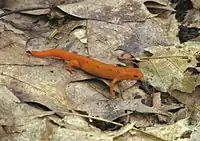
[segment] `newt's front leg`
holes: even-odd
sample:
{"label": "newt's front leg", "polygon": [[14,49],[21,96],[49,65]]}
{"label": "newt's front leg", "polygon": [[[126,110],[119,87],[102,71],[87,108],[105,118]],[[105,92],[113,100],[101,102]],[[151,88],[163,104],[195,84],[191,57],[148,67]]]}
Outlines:
{"label": "newt's front leg", "polygon": [[115,83],[119,80],[118,78],[114,78],[110,85],[110,93],[114,96],[115,95],[114,90]]}
{"label": "newt's front leg", "polygon": [[76,70],[72,67],[80,68],[80,65],[78,61],[76,60],[72,60],[68,62],[67,65],[67,70],[71,71],[70,72],[71,74],[73,70]]}

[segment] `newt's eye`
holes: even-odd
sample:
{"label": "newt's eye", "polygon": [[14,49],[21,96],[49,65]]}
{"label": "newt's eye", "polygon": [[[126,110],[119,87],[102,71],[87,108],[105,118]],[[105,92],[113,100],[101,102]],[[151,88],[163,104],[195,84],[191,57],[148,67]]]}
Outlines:
{"label": "newt's eye", "polygon": [[133,75],[134,79],[135,78],[139,77],[137,75]]}

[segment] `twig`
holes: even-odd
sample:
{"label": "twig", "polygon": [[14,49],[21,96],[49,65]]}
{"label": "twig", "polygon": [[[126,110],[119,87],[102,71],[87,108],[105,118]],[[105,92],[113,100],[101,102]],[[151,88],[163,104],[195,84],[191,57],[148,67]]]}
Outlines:
{"label": "twig", "polygon": [[36,7],[28,8],[18,9],[11,11],[0,14],[0,18],[1,18],[8,15],[16,13],[18,13],[26,11],[38,10],[51,8],[55,8],[57,6],[49,6],[45,7]]}
{"label": "twig", "polygon": [[14,64],[6,63],[0,63],[0,66],[20,66],[33,67],[39,67],[50,66],[50,64],[45,65],[41,64],[30,64],[32,65],[28,64],[19,64],[15,63],[17,64],[13,63]]}
{"label": "twig", "polygon": [[89,118],[97,120],[106,122],[111,123],[115,125],[121,126],[125,126],[124,125],[119,123],[108,120],[102,118],[89,116],[87,115],[80,114],[76,113],[62,112],[57,112],[55,111],[53,112],[60,113],[68,115],[80,116],[81,117]]}
{"label": "twig", "polygon": [[128,58],[118,57],[119,59],[124,60],[139,60],[137,59],[141,60],[145,60],[158,59],[162,59],[173,58],[177,58],[188,59],[188,56],[159,56],[155,57],[143,57],[136,59],[138,58]]}
{"label": "twig", "polygon": [[177,58],[188,59],[188,56],[158,56],[156,57],[144,57],[140,58],[140,60],[144,60],[157,59],[162,59],[173,58]]}

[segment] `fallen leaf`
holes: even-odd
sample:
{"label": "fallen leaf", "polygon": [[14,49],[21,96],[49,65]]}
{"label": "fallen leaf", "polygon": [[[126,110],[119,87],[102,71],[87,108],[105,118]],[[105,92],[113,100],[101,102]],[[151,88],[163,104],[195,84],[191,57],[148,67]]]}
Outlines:
{"label": "fallen leaf", "polygon": [[197,86],[193,92],[191,93],[182,92],[177,90],[172,91],[171,95],[176,98],[176,99],[182,103],[186,104],[187,105],[199,106],[200,104],[200,86]]}
{"label": "fallen leaf", "polygon": [[[77,52],[81,55],[87,55],[84,46],[85,48],[85,43],[83,43],[87,38],[85,40],[85,32],[86,30],[84,28],[86,23],[84,22],[86,21],[70,21],[66,24],[63,24],[62,27],[58,28],[52,28],[46,31],[46,30],[41,33],[42,32],[38,32],[37,36],[32,37],[27,43],[26,49],[29,50],[45,50],[55,48],[55,47],[58,48],[70,51],[71,52]],[[41,30],[44,30],[44,26],[43,29],[41,26]]]}
{"label": "fallen leaf", "polygon": [[[100,140],[104,141],[139,140],[146,140],[150,141],[161,140],[189,140],[190,135],[192,140],[198,140],[198,134],[199,116],[193,118],[191,115],[192,110],[183,112],[184,104],[180,104],[174,99],[170,101],[171,97],[163,98],[164,94],[160,91],[162,104],[159,98],[155,105],[169,107],[169,114],[175,113],[174,120],[167,125],[159,123],[157,116],[166,114],[152,106],[152,97],[141,90],[137,84],[132,87],[134,81],[124,81],[120,83],[123,93],[122,97],[115,98],[110,99],[109,87],[110,81],[102,79],[98,79],[94,76],[88,76],[85,72],[81,71],[71,74],[66,70],[66,62],[53,58],[38,58],[27,54],[25,49],[32,50],[44,50],[52,48],[58,48],[73,52],[89,57],[96,58],[110,64],[120,64],[113,53],[116,49],[120,49],[140,59],[141,63],[148,63],[145,67],[141,65],[147,79],[152,88],[154,87],[161,91],[172,92],[176,91],[180,92],[181,97],[175,97],[181,102],[198,104],[198,91],[192,91],[193,88],[199,89],[200,81],[200,76],[196,70],[196,76],[189,72],[189,68],[194,68],[198,70],[198,62],[194,58],[198,56],[192,52],[199,50],[199,44],[189,46],[187,45],[175,49],[171,46],[179,44],[178,29],[178,23],[176,19],[179,10],[174,11],[172,7],[177,2],[166,0],[118,0],[110,1],[102,0],[98,1],[86,0],[71,0],[55,9],[63,13],[59,16],[55,16],[57,11],[50,13],[50,9],[43,10],[38,12],[34,11],[16,13],[2,17],[0,21],[0,123],[0,140],[14,140],[18,141],[33,140],[56,141],[61,140],[65,141],[72,140]],[[5,0],[5,5],[1,4],[0,0],[0,5],[5,7],[0,13],[10,10],[32,7],[45,7],[51,5],[56,5],[65,1],[63,0],[37,0],[33,1],[13,0]],[[193,13],[189,11],[185,11],[188,12],[186,23],[191,23],[198,25],[198,12]],[[141,55],[147,47],[150,56],[145,56],[148,61],[144,62]],[[167,57],[172,55],[181,56],[186,56],[190,59]],[[161,45],[159,49],[154,49],[149,47]],[[75,112],[83,113],[88,115],[75,114]],[[112,120],[120,124],[117,124],[111,124]],[[124,127],[115,126],[124,123]],[[170,45],[170,50],[164,50]],[[184,101],[181,96],[182,96],[188,99]],[[108,94],[107,98],[102,93]],[[160,59],[152,59],[157,56]],[[196,112],[199,106],[195,106]],[[100,128],[101,124],[105,128]],[[101,130],[111,130],[107,132]],[[190,90],[191,93],[185,93]],[[183,5],[184,8],[189,6]],[[128,121],[130,124],[125,125]],[[172,123],[177,120],[175,124]]]}
{"label": "fallen leaf", "polygon": [[91,130],[87,131],[88,130],[83,130],[82,128],[78,129],[76,127],[76,130],[68,128],[58,128],[54,129],[54,134],[51,135],[51,139],[54,141],[68,141],[73,140],[84,141],[88,140],[86,141],[112,141],[113,139],[113,137],[106,134],[106,133],[95,130]]}
{"label": "fallen leaf", "polygon": [[[87,84],[83,83],[74,83],[69,85],[68,85],[67,89],[68,93],[68,97],[72,102],[75,107],[76,110],[83,111],[87,112],[90,116],[97,116],[111,121],[120,117],[131,114],[135,111],[141,113],[157,113],[164,114],[164,113],[154,108],[150,107],[146,105],[141,102],[141,98],[137,99],[134,97],[136,93],[132,90],[131,96],[127,97],[129,96],[124,97],[124,99],[119,98],[117,99],[108,99],[100,94],[96,91],[96,92],[91,88],[92,89],[87,88]],[[84,88],[84,92],[83,94],[83,90]],[[139,94],[138,91],[137,94]]]}
{"label": "fallen leaf", "polygon": [[143,21],[148,18],[156,16],[148,12],[143,2],[145,1],[140,1],[136,0],[132,1],[128,0],[114,0],[111,2],[104,0],[95,1],[91,0],[86,0],[75,3],[63,5],[59,5],[58,8],[60,8],[60,9],[68,14],[81,18],[86,19],[103,21],[107,21],[115,23],[123,22],[138,21]]}
{"label": "fallen leaf", "polygon": [[[54,65],[58,65],[55,69],[51,68],[49,60],[45,59],[35,58],[28,56],[24,49],[25,43],[23,39],[18,35],[11,34],[7,34],[7,32],[2,32],[1,40],[9,39],[9,37],[13,37],[10,39],[15,41],[15,44],[13,46],[5,47],[0,50],[0,73],[1,71],[0,78],[0,84],[6,86],[21,97],[25,101],[40,103],[45,106],[51,108],[56,107],[56,104],[52,104],[52,101],[60,105],[65,105],[63,109],[66,109],[70,107],[70,101],[68,104],[65,93],[65,88],[66,84],[70,82],[70,76],[69,78],[70,73],[64,68],[62,61],[58,61],[58,63],[53,63]],[[53,110],[58,110],[57,108]]]}
{"label": "fallen leaf", "polygon": [[196,0],[191,0],[192,3],[194,8],[196,9],[200,9],[200,1]]}
{"label": "fallen leaf", "polygon": [[[64,121],[65,123],[65,127],[60,124],[60,126],[59,127],[51,124],[48,118],[44,118],[45,117],[50,116],[49,119],[54,118],[55,120],[55,117],[50,117],[55,113],[41,110],[29,105],[25,103],[20,103],[20,102],[14,94],[5,87],[0,87],[0,101],[1,105],[0,112],[0,124],[5,132],[4,133],[0,133],[1,137],[1,140],[23,140],[22,136],[28,138],[26,139],[35,140],[41,140],[41,138],[46,138],[48,139],[50,135],[52,139],[53,140],[57,141],[55,140],[61,139],[60,135],[63,134],[62,139],[72,139],[80,137],[80,140],[85,140],[85,139],[89,140],[93,140],[100,139],[105,140],[109,138],[110,141],[113,137],[106,134],[102,132],[98,129],[90,126],[87,125],[89,124],[82,119],[82,126],[81,123],[77,124],[78,118],[78,117],[75,118],[72,116],[67,117],[63,120],[59,118],[60,121]],[[81,121],[80,117],[79,116],[79,121]],[[90,134],[92,136],[87,136]],[[73,120],[76,119],[75,121]],[[75,127],[76,124],[76,129]],[[65,133],[67,132],[68,134]]]}
{"label": "fallen leaf", "polygon": [[[25,8],[38,7],[45,7],[49,6],[49,5],[48,1],[42,0],[29,1],[17,0],[6,0],[6,3],[5,8],[12,10]],[[21,12],[24,13],[35,15],[48,14],[50,11],[50,9],[45,9],[47,10],[38,10],[34,11],[34,10],[32,11]]]}
{"label": "fallen leaf", "polygon": [[148,48],[149,52],[153,54],[151,57],[146,57],[147,60],[140,63],[140,67],[144,74],[144,80],[157,89],[163,92],[167,92],[171,93],[172,90],[179,90],[183,92],[188,92],[190,93],[195,89],[196,85],[197,75],[193,75],[189,72],[185,70],[190,67],[195,67],[197,63],[197,61],[195,57],[195,53],[199,51],[199,47],[197,43],[197,45],[191,45],[187,44],[189,45],[178,46],[174,46],[164,47],[160,46],[152,47]]}
{"label": "fallen leaf", "polygon": [[0,111],[0,125],[10,127],[14,127],[23,126],[28,120],[35,119],[39,117],[47,116],[48,115],[52,115],[52,111],[51,113],[38,109],[35,108],[27,104],[23,103],[21,103],[17,97],[10,91],[5,87],[0,87],[0,101],[1,105],[0,106],[4,108],[1,108]]}
{"label": "fallen leaf", "polygon": [[177,44],[180,42],[176,36],[178,33],[178,25],[176,20],[175,19],[174,15],[172,15],[166,19],[158,19],[160,18],[148,19],[143,22],[132,22],[126,23],[119,25],[114,24],[101,21],[89,20],[87,24],[88,36],[88,49],[90,54],[92,58],[94,57],[100,59],[112,60],[118,62],[117,58],[113,55],[114,51],[115,50],[120,49],[126,52],[130,52],[131,53],[135,55],[133,56],[140,56],[140,53],[146,48],[150,46],[154,46],[159,45],[167,46]]}
{"label": "fallen leaf", "polygon": [[200,137],[200,127],[198,126],[194,127],[193,131],[194,130],[192,134],[191,133],[191,138],[188,140],[191,141],[198,140]]}
{"label": "fallen leaf", "polygon": [[144,132],[149,134],[158,138],[160,138],[160,140],[171,140],[169,141],[176,139],[176,140],[181,138],[183,134],[187,131],[192,131],[192,129],[189,125],[188,123],[188,119],[185,119],[181,120],[173,124],[165,126],[158,126],[146,128],[146,130]]}
{"label": "fallen leaf", "polygon": [[[67,115],[62,118],[62,119],[55,116],[53,116],[49,117],[49,120],[53,122],[55,124],[59,125],[60,127],[64,127],[69,129],[80,130],[88,131],[88,132],[92,130],[95,131],[93,130],[97,131],[101,131],[99,129],[91,125],[89,125],[87,119],[86,121],[84,117],[83,119],[83,117],[71,114],[71,115],[66,114]],[[64,114],[66,113],[62,113]]]}

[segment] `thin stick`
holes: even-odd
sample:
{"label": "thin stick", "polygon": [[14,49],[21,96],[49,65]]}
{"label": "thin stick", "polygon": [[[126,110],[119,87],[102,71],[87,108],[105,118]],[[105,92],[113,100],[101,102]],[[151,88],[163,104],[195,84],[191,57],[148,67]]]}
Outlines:
{"label": "thin stick", "polygon": [[[147,60],[156,59],[160,59],[173,58],[177,58],[188,59],[188,56],[158,56],[156,57],[144,57],[138,58],[140,60]],[[137,58],[126,58],[118,57],[119,59],[126,60],[137,60],[138,59]]]}
{"label": "thin stick", "polygon": [[172,58],[177,58],[188,59],[188,56],[158,56],[156,57],[144,57],[140,58],[140,60],[144,60],[155,59],[159,59]]}
{"label": "thin stick", "polygon": [[106,122],[114,124],[120,126],[124,126],[124,125],[119,123],[108,120],[102,118],[89,116],[88,115],[84,115],[76,113],[63,112],[59,112],[53,111],[57,113],[62,113],[68,115],[80,116],[81,117],[89,118],[97,120]]}
{"label": "thin stick", "polygon": [[0,14],[0,18],[1,18],[8,15],[16,13],[18,13],[26,11],[38,10],[51,8],[55,8],[57,6],[49,6],[45,7],[34,7],[30,8],[18,9],[11,11]]}

